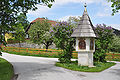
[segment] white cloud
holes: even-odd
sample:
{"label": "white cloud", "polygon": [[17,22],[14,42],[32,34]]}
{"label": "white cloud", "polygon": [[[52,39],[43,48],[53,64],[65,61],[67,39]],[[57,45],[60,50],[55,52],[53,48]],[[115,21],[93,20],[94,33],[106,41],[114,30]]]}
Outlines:
{"label": "white cloud", "polygon": [[101,0],[101,2],[103,6],[107,6],[111,7],[112,2],[108,2],[107,0]]}
{"label": "white cloud", "polygon": [[[87,0],[54,0],[56,1],[51,4],[53,4],[52,8],[48,8],[47,6],[40,5],[36,5],[38,9],[35,11],[33,11],[29,10],[27,15],[30,15],[36,17],[41,16],[45,14],[48,14],[49,16],[48,12],[57,7],[67,4],[71,2],[72,3],[85,3],[86,1]],[[98,0],[89,0],[90,1],[87,1],[89,3],[91,3]]]}
{"label": "white cloud", "polygon": [[58,19],[58,21],[68,21],[69,17],[74,17],[78,18],[79,15],[67,15],[69,16],[65,16]]}
{"label": "white cloud", "polygon": [[58,21],[67,21],[68,20],[70,16],[66,16],[59,18]]}
{"label": "white cloud", "polygon": [[[60,5],[62,5],[70,3],[84,3],[82,4],[86,3],[89,4],[94,3],[98,3],[98,0],[60,0],[55,0],[55,4]],[[103,1],[101,0],[99,0],[99,1]]]}
{"label": "white cloud", "polygon": [[35,11],[31,11],[29,10],[27,14],[29,20],[31,16],[36,18],[37,17],[43,17],[43,15],[50,15],[54,13],[50,12],[51,10],[60,6],[70,3],[80,3],[84,4],[86,2],[88,4],[95,3],[99,3],[103,1],[104,0],[98,0],[100,1],[96,0],[54,0],[56,1],[51,4],[53,4],[52,8],[48,8],[47,6],[37,5],[37,8],[39,8]]}
{"label": "white cloud", "polygon": [[29,17],[41,17],[43,15],[48,13],[51,9],[51,8],[46,7],[48,6],[36,5],[38,9],[35,11],[33,11],[29,10],[27,14]]}
{"label": "white cloud", "polygon": [[107,17],[111,16],[112,12],[112,8],[111,7],[112,3],[107,1],[108,0],[100,0],[100,2],[98,1],[104,8],[105,9],[101,8],[99,9],[96,14],[95,17]]}
{"label": "white cloud", "polygon": [[111,13],[101,12],[99,12],[95,15],[98,17],[106,17],[111,16]]}
{"label": "white cloud", "polygon": [[[109,6],[112,4],[107,3],[104,5],[104,9],[98,10],[97,14],[94,16],[99,17],[107,17],[111,16],[112,12],[112,8]],[[107,5],[108,4],[110,5]]]}

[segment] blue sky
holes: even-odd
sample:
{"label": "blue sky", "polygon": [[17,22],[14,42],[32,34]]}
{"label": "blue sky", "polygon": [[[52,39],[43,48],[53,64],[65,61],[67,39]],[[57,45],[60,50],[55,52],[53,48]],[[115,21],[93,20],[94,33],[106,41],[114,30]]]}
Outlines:
{"label": "blue sky", "polygon": [[37,5],[38,9],[35,11],[28,11],[27,15],[28,19],[30,22],[34,20],[39,17],[41,18],[42,17],[46,17],[51,20],[67,21],[67,19],[71,16],[76,16],[74,17],[81,16],[82,16],[84,9],[84,4],[86,1],[87,5],[87,11],[90,17],[93,24],[94,25],[98,24],[102,24],[104,23],[109,26],[111,26],[115,28],[120,30],[120,13],[118,13],[113,16],[111,15],[112,13],[111,3],[109,2],[108,4],[107,0],[55,0],[55,2],[53,4],[52,8],[48,8],[47,6],[39,5]]}

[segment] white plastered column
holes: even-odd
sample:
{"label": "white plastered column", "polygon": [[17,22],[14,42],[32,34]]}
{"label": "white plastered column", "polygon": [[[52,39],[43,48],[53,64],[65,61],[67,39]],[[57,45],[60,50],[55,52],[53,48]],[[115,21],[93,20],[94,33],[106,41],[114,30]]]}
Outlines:
{"label": "white plastered column", "polygon": [[[79,41],[77,37],[76,39],[76,44],[77,42],[76,47],[76,51],[78,51],[78,65],[85,66],[94,67],[93,64],[93,54],[94,50],[90,50],[90,38],[85,38],[86,45],[86,49],[84,50],[80,50],[78,46]],[[95,48],[95,45],[94,46]]]}

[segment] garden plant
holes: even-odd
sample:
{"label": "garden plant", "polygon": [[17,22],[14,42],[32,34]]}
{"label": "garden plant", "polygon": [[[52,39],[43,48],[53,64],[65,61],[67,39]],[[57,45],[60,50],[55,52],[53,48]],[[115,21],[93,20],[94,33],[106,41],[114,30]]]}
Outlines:
{"label": "garden plant", "polygon": [[71,34],[73,33],[73,29],[74,27],[70,24],[66,22],[59,22],[61,23],[57,23],[56,26],[53,27],[53,31],[52,29],[50,32],[53,36],[54,44],[55,42],[56,47],[63,50],[62,53],[59,54],[59,58],[60,62],[70,63],[71,61],[72,56],[72,52],[74,49],[74,47],[73,47],[75,44],[75,39],[73,38],[71,38]]}

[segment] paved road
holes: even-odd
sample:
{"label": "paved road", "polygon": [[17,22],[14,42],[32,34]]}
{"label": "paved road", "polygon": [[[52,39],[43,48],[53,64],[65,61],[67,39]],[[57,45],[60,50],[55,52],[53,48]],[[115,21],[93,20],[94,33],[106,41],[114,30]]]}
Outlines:
{"label": "paved road", "polygon": [[54,66],[55,62],[58,61],[57,58],[47,58],[39,57],[23,56],[15,55],[11,54],[3,53],[3,56],[2,57],[12,63],[14,67],[15,73],[16,74],[18,74],[18,79],[16,80],[120,80],[120,62],[115,62],[118,63],[114,66],[104,71],[97,73],[83,72],[73,71],[58,67]]}

